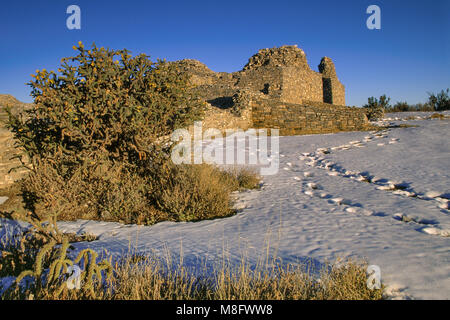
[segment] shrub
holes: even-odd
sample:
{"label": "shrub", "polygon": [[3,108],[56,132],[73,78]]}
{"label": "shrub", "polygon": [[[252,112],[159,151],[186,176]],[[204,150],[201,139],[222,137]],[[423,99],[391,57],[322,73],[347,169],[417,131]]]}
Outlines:
{"label": "shrub", "polygon": [[115,51],[94,46],[88,51],[80,42],[78,47],[73,48],[79,51],[77,56],[62,59],[62,64],[58,74],[39,69],[30,84],[35,105],[34,109],[24,112],[21,117],[11,115],[9,125],[21,146],[32,159],[38,157],[60,162],[65,172],[70,171],[72,165],[89,161],[110,160],[141,166],[143,161],[151,159],[160,155],[155,148],[157,139],[168,135],[175,129],[186,125],[201,114],[201,102],[191,93],[186,76],[178,71],[175,65],[159,60],[155,64],[142,54],[132,58],[126,50]]}
{"label": "shrub", "polygon": [[154,216],[156,212],[152,208],[148,196],[150,189],[147,179],[128,169],[123,168],[121,164],[116,164],[106,161],[77,167],[73,169],[70,177],[64,178],[53,164],[47,162],[43,162],[36,166],[37,170],[32,171],[21,183],[22,194],[25,200],[27,210],[35,213],[40,219],[44,219],[48,216],[53,216],[63,220],[90,219],[94,220],[117,221],[124,223],[144,223],[157,222],[163,219]]}
{"label": "shrub", "polygon": [[171,166],[167,168],[166,172],[154,187],[153,197],[158,209],[169,214],[173,220],[188,221],[192,221],[217,217],[225,217],[231,215],[234,211],[231,206],[230,199],[230,192],[242,189],[252,189],[257,187],[259,182],[258,176],[253,172],[247,169],[237,169],[230,171],[224,171],[211,165],[205,164],[201,165],[191,165]]}
{"label": "shrub", "polygon": [[256,172],[255,170],[249,168],[243,167],[239,167],[241,168],[235,168],[227,172],[229,172],[235,178],[237,183],[237,188],[235,188],[241,190],[244,189],[255,189],[259,188],[260,184],[261,178]]}
{"label": "shrub", "polygon": [[380,96],[379,100],[374,97],[369,97],[368,100],[368,104],[364,105],[363,108],[366,108],[366,114],[369,121],[375,121],[380,120],[383,118],[386,108],[387,110],[390,106],[389,104],[390,98],[387,98],[386,95],[381,95],[383,96]]}
{"label": "shrub", "polygon": [[132,58],[126,50],[114,50],[99,48],[94,45],[88,51],[80,42],[75,57],[63,58],[58,73],[39,69],[30,83],[35,104],[33,108],[16,115],[9,110],[9,127],[14,133],[18,147],[24,150],[30,161],[31,175],[21,183],[22,193],[28,209],[42,218],[46,215],[69,219],[100,219],[130,222],[160,220],[152,215],[161,215],[151,204],[152,181],[157,181],[163,172],[163,167],[170,161],[171,145],[168,141],[169,135],[175,129],[186,126],[200,117],[203,111],[203,103],[192,91],[186,75],[178,70],[176,65],[159,60],[155,64],[142,54]]}
{"label": "shrub", "polygon": [[437,113],[434,113],[428,118],[433,119],[441,119],[439,120],[445,119],[445,115]]}
{"label": "shrub", "polygon": [[234,213],[230,201],[230,192],[238,190],[259,188],[259,176],[254,172],[246,168],[224,171],[210,165],[183,165],[177,166],[169,163],[161,167],[158,175],[151,178],[146,178],[117,167],[103,166],[99,164],[77,168],[69,180],[63,180],[50,164],[39,164],[39,170],[31,172],[22,182],[22,192],[27,204],[26,210],[35,214],[38,218],[43,220],[49,217],[56,217],[62,220],[74,220],[78,219],[110,221],[116,221],[127,224],[132,223],[148,225],[167,220],[176,221],[191,221],[229,216]]}
{"label": "shrub", "polygon": [[432,93],[428,93],[429,97],[428,102],[428,104],[432,106],[436,112],[437,111],[450,110],[450,100],[449,93],[450,89],[448,87],[445,91],[441,89],[441,92],[436,94]]}

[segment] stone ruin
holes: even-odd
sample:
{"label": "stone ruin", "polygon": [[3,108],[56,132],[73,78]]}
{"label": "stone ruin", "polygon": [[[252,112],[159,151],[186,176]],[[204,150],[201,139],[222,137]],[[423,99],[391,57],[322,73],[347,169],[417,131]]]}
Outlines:
{"label": "stone ruin", "polygon": [[293,134],[316,133],[356,130],[360,130],[368,126],[368,121],[361,109],[345,107],[345,87],[338,79],[333,61],[327,57],[323,57],[318,67],[319,72],[313,71],[309,66],[304,51],[295,45],[268,49],[262,49],[252,56],[242,70],[233,73],[215,72],[199,61],[188,59],[172,62],[177,64],[183,72],[188,73],[195,89],[208,104],[209,111],[204,121],[208,126],[221,129],[236,128],[246,129],[252,127],[279,128],[282,134]]}
{"label": "stone ruin", "polygon": [[309,66],[304,51],[295,46],[283,46],[279,48],[263,49],[250,58],[248,62],[241,71],[230,73],[221,72],[217,73],[210,70],[207,66],[196,60],[182,60],[177,62],[183,71],[190,73],[193,84],[197,85],[199,91],[204,98],[212,104],[221,107],[228,107],[231,103],[231,97],[239,91],[244,89],[263,94],[270,98],[284,102],[300,104],[310,101],[341,105],[345,105],[345,89],[343,84],[338,80],[333,61],[327,57],[322,58],[319,67],[319,72],[312,71]]}

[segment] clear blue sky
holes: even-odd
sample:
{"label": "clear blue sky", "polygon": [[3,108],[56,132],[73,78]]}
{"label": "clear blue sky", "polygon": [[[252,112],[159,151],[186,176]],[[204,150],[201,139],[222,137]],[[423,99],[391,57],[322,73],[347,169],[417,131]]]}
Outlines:
{"label": "clear blue sky", "polygon": [[[334,60],[339,78],[346,87],[347,105],[363,105],[368,97],[386,94],[394,101],[405,100],[411,103],[424,102],[427,97],[426,92],[436,92],[450,86],[450,0],[414,1],[391,0],[387,1],[340,1],[332,0],[310,1],[263,1],[228,0],[190,1],[151,1],[59,0],[25,1],[3,1],[0,8],[0,93],[9,93],[26,102],[31,102],[30,88],[24,84],[31,79],[30,74],[41,68],[56,70],[61,58],[75,54],[71,47],[80,40],[87,45],[95,41],[97,45],[117,49],[128,48],[133,54],[146,53],[153,59],[160,58],[175,60],[186,58],[198,59],[215,71],[231,72],[240,70],[258,49],[291,44],[296,44],[305,51],[311,68],[316,70],[322,56],[329,56]],[[81,9],[81,30],[67,30],[66,25],[66,7],[76,3]],[[366,26],[366,7],[376,3],[381,9],[381,30],[368,30]]]}

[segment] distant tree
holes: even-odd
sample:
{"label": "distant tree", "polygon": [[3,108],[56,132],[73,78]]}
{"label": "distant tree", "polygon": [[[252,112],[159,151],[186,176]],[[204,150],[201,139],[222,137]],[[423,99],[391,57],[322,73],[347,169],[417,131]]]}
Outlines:
{"label": "distant tree", "polygon": [[449,93],[450,89],[448,87],[445,91],[441,89],[441,92],[436,94],[432,93],[428,93],[429,97],[428,102],[434,109],[436,111],[450,110],[450,100]]}
{"label": "distant tree", "polygon": [[409,106],[407,102],[400,101],[396,103],[389,111],[396,112],[402,112],[411,111],[411,106]]}
{"label": "distant tree", "polygon": [[382,119],[384,115],[385,111],[391,107],[389,103],[390,102],[390,98],[385,95],[383,95],[378,99],[374,97],[369,97],[368,99],[368,103],[362,107],[367,109],[366,110],[366,114],[368,118],[369,121],[376,121]]}
{"label": "distant tree", "polygon": [[434,107],[427,102],[428,103],[418,103],[414,105],[411,105],[411,111],[433,111],[434,109]]}

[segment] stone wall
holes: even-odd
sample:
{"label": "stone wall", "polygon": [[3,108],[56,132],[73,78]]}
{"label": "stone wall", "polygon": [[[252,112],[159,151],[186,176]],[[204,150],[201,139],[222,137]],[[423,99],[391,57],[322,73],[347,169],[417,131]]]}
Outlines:
{"label": "stone wall", "polygon": [[358,108],[345,107],[345,87],[338,79],[334,63],[329,57],[322,58],[316,72],[309,67],[305,52],[296,46],[283,46],[278,48],[262,49],[252,56],[242,70],[232,73],[215,73],[205,65],[195,60],[182,60],[177,62],[183,71],[189,74],[196,90],[208,104],[208,108],[203,124],[203,128],[231,129],[266,128],[279,128],[282,135],[288,135],[337,132],[342,131],[363,130],[368,127],[368,121],[363,111]]}
{"label": "stone wall", "polygon": [[306,102],[303,104],[293,104],[275,100],[265,99],[257,99],[251,101],[250,106],[252,110],[252,118],[251,120],[253,128],[276,128],[280,129],[280,135],[296,135],[307,134],[330,133],[342,131],[354,131],[365,130],[369,128],[369,124],[364,112],[359,108],[354,108],[342,106],[337,106],[325,103],[315,102]]}
{"label": "stone wall", "polygon": [[198,61],[189,59],[172,62],[179,65],[182,70],[190,75],[191,81],[197,88],[198,93],[207,101],[213,105],[222,108],[229,108],[232,104],[231,97],[238,91],[243,89],[267,95],[267,97],[285,102],[300,104],[306,101],[324,102],[339,105],[345,105],[345,87],[338,79],[333,61],[327,57],[322,58],[318,68],[319,72],[314,71],[309,67],[305,52],[296,46],[283,46],[278,48],[262,49],[252,56],[242,70],[232,73],[214,72],[205,65]]}
{"label": "stone wall", "polygon": [[0,189],[7,187],[13,183],[16,180],[22,177],[27,170],[23,168],[12,170],[22,165],[18,159],[14,159],[14,157],[20,154],[18,150],[15,147],[13,135],[5,126],[5,122],[7,119],[7,115],[4,109],[3,105],[12,107],[16,104],[20,104],[20,102],[11,102],[11,104],[6,103],[5,99],[1,99],[0,104],[1,102],[0,109]]}
{"label": "stone wall", "polygon": [[276,65],[265,65],[264,67],[258,68],[247,68],[240,72],[235,76],[237,79],[235,87],[238,90],[249,90],[255,93],[261,93],[270,97],[274,99],[280,99],[282,95],[283,89],[283,79],[282,75],[283,71],[283,67]]}
{"label": "stone wall", "polygon": [[234,114],[229,110],[225,110],[214,107],[208,104],[204,119],[202,119],[203,128],[213,128],[221,130],[223,133],[227,129],[237,129],[237,128],[245,130],[251,128],[252,124],[251,120],[252,118],[252,112],[250,108],[246,108],[241,111],[239,115]]}
{"label": "stone wall", "polygon": [[[322,75],[323,87],[323,102],[332,104],[341,105],[345,105],[345,88],[342,83],[338,80],[336,73],[334,64],[332,60],[327,57],[323,57],[318,67],[319,71]],[[313,101],[318,101],[315,99],[310,99]]]}
{"label": "stone wall", "polygon": [[334,105],[326,103],[313,101],[306,101],[302,104],[297,104],[285,102],[276,99],[272,99],[261,93],[254,93],[250,91],[243,90],[234,96],[235,103],[242,106],[240,110],[233,112],[229,109],[220,109],[208,104],[206,114],[202,122],[203,131],[209,128],[219,129],[223,133],[228,129],[239,129],[246,130],[250,128],[274,128],[280,130],[280,135],[294,135],[331,133],[343,131],[354,131],[367,130],[371,128],[365,113],[361,108]]}
{"label": "stone wall", "polygon": [[[307,68],[287,67],[283,69],[282,75],[283,81],[283,88],[280,101],[292,103],[300,104],[307,100],[310,101],[314,101],[323,102],[323,80],[322,75]],[[305,79],[309,79],[306,82]]]}

